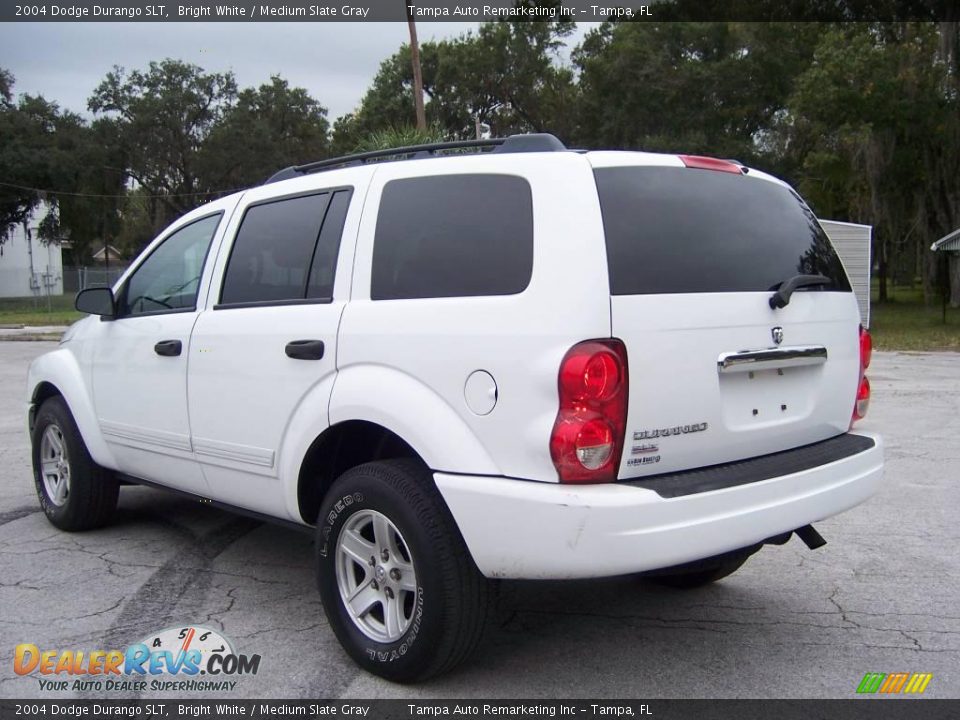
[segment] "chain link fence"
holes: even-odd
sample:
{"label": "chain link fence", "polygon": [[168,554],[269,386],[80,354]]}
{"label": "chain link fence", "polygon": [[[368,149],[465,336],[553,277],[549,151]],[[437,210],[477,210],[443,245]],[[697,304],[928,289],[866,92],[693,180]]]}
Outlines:
{"label": "chain link fence", "polygon": [[112,266],[108,268],[96,266],[85,266],[77,267],[65,266],[63,270],[63,286],[64,294],[73,294],[90,287],[101,287],[112,286],[122,273],[126,270],[126,266]]}

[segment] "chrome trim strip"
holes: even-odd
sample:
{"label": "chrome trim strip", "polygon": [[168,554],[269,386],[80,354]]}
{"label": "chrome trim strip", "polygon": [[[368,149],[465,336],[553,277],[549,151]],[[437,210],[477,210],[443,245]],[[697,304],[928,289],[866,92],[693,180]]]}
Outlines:
{"label": "chrome trim strip", "polygon": [[756,370],[814,365],[825,363],[828,357],[827,349],[822,346],[796,346],[720,353],[717,364],[719,373],[743,372]]}

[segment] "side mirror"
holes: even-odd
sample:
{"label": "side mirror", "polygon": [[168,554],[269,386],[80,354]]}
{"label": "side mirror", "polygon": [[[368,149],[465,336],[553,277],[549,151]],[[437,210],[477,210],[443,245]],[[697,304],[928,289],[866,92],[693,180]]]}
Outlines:
{"label": "side mirror", "polygon": [[84,289],[77,294],[75,301],[75,310],[92,315],[98,315],[102,317],[112,318],[115,314],[115,302],[111,288],[101,287]]}

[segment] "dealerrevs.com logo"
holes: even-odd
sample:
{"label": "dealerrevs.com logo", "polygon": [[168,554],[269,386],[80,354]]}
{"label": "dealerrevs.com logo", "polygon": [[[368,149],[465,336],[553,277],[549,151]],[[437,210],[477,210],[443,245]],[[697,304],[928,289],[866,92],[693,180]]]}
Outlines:
{"label": "dealerrevs.com logo", "polygon": [[860,694],[872,694],[876,693],[885,694],[921,694],[925,691],[933,676],[931,673],[917,673],[898,672],[894,673],[866,673],[855,691]]}
{"label": "dealerrevs.com logo", "polygon": [[232,642],[219,631],[201,626],[171,627],[150,635],[122,650],[42,649],[33,643],[23,643],[16,646],[14,654],[14,670],[17,675],[36,677],[42,691],[130,692],[159,691],[233,691],[237,684],[236,676],[257,675],[261,660],[260,654],[247,655],[237,653]]}

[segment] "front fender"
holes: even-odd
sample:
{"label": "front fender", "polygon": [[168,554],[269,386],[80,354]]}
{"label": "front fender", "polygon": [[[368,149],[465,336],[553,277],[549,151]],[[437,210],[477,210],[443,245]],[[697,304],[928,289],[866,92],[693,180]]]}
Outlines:
{"label": "front fender", "polygon": [[85,444],[92,458],[97,464],[110,469],[117,469],[117,463],[102,434],[96,416],[92,400],[76,357],[68,345],[35,358],[29,367],[27,385],[27,409],[28,413],[40,384],[46,382],[56,387],[64,398],[73,416]]}
{"label": "front fender", "polygon": [[454,408],[432,389],[409,375],[392,368],[380,365],[354,365],[339,370],[332,394],[329,416],[331,425],[350,420],[365,420],[385,427],[398,435],[413,448],[432,470],[470,474],[501,475],[501,471],[490,455]]}

